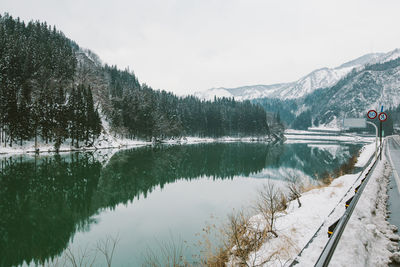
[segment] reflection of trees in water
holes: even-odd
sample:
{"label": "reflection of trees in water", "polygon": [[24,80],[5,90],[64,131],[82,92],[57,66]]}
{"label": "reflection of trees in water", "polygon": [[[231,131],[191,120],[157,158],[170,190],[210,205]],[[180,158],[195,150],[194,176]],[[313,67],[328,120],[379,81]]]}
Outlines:
{"label": "reflection of trees in water", "polygon": [[99,198],[102,199],[103,206],[109,205],[113,206],[122,202],[126,202],[133,199],[141,194],[145,196],[156,186],[163,188],[165,184],[171,183],[178,179],[190,180],[202,176],[225,179],[230,179],[237,175],[249,176],[249,174],[261,171],[267,165],[270,158],[276,158],[280,150],[266,145],[258,144],[238,144],[207,144],[184,146],[161,146],[153,148],[144,148],[137,150],[123,151],[115,155],[103,171],[99,184],[103,191]]}
{"label": "reflection of trees in water", "polygon": [[68,157],[62,158],[58,156],[48,157],[38,160],[24,160],[20,157],[16,159],[3,160],[3,168],[0,175],[0,266],[8,266],[20,264],[24,260],[30,262],[33,258],[37,261],[44,260],[51,256],[61,253],[67,245],[70,238],[76,231],[81,229],[89,223],[91,214],[90,207],[92,195],[97,183],[101,167],[89,154],[72,154]]}
{"label": "reflection of trees in water", "polygon": [[[322,174],[327,172],[332,173],[339,166],[346,162],[351,156],[358,152],[362,145],[358,144],[351,144],[343,145],[338,148],[338,153],[334,155],[326,149],[321,149],[316,145],[311,147],[306,144],[293,144],[289,145],[285,145],[284,150],[277,161],[272,167],[286,167],[300,170],[309,176],[314,178],[321,177]],[[321,148],[327,145],[325,143]]]}
{"label": "reflection of trees in water", "polygon": [[247,176],[261,171],[268,166],[272,168],[291,164],[300,158],[305,172],[314,164],[323,166],[327,156],[324,152],[313,157],[310,149],[306,145],[272,146],[256,143],[247,144],[239,143],[230,144],[210,144],[146,147],[124,151],[115,154],[104,168],[90,153],[72,153],[62,157],[58,156],[39,157],[31,160],[21,157],[15,157],[2,161],[0,173],[0,266],[18,265],[24,261],[29,262],[33,259],[39,261],[58,255],[65,249],[76,231],[83,230],[92,223],[90,217],[104,208],[112,208],[121,203],[126,203],[138,197],[142,194],[146,197],[156,186],[162,187],[179,179],[189,180],[203,176],[208,176],[217,179],[232,179],[235,175]]}
{"label": "reflection of trees in water", "polygon": [[145,147],[117,153],[105,168],[89,153],[72,153],[67,156],[52,156],[33,158],[20,156],[1,160],[0,183],[0,266],[18,265],[24,261],[30,262],[32,259],[38,262],[60,254],[66,247],[76,231],[82,230],[92,223],[90,217],[101,209],[108,207],[113,208],[121,202],[127,202],[142,194],[146,195],[156,186],[163,186],[180,178],[189,179],[204,175],[219,178],[231,178],[235,175],[245,175],[259,171],[264,167],[268,146],[264,145],[225,144],[212,144],[210,145]]}

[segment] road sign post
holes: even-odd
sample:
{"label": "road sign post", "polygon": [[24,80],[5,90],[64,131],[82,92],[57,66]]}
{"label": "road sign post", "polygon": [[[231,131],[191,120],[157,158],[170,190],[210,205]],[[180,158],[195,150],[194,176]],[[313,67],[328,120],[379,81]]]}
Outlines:
{"label": "road sign post", "polygon": [[378,143],[378,138],[379,134],[378,127],[373,123],[368,121],[365,123],[367,123],[371,125],[375,128],[376,135],[375,138],[376,136],[375,141],[375,159],[377,159]]}
{"label": "road sign post", "polygon": [[383,127],[383,122],[387,120],[387,115],[384,111],[383,113],[383,106],[381,107],[381,111],[378,115],[378,112],[374,110],[369,110],[367,113],[367,117],[371,120],[373,120],[378,117],[380,123],[379,124],[379,131],[375,123],[369,122],[366,123],[371,124],[375,127],[376,131],[376,139],[375,154],[375,158],[377,158],[377,152],[378,134],[379,132],[380,147],[381,148],[380,153],[380,160],[382,157],[382,145]]}
{"label": "road sign post", "polygon": [[382,121],[380,121],[380,161],[382,158]]}
{"label": "road sign post", "polygon": [[380,122],[380,150],[381,148],[380,153],[380,161],[382,158],[382,142],[383,128],[382,126],[383,122],[387,120],[387,115],[384,111],[383,113],[383,107],[382,105],[381,112],[378,116],[378,118]]}

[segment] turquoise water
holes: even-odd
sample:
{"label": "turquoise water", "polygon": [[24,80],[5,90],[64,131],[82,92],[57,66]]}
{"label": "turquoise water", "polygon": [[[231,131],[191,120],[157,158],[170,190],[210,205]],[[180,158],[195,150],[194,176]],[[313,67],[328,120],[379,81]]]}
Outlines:
{"label": "turquoise water", "polygon": [[[269,179],[281,180],[294,171],[309,179],[317,179],[327,172],[333,172],[360,148],[361,144],[292,144],[268,145],[261,143],[215,143],[208,144],[144,147],[120,151],[109,158],[99,157],[97,152],[71,153],[55,156],[14,156],[1,159],[0,192],[0,266],[8,266],[26,264],[34,265],[65,255],[67,246],[76,255],[86,250],[87,255],[93,256],[96,247],[107,239],[119,238],[113,257],[113,266],[142,266],[148,254],[161,256],[160,247],[170,244],[182,246],[182,253],[189,262],[195,262],[201,250],[198,242],[202,240],[202,229],[211,224],[221,225],[233,209],[248,209],[254,200],[257,190]],[[105,265],[104,255],[97,253],[95,266]]]}

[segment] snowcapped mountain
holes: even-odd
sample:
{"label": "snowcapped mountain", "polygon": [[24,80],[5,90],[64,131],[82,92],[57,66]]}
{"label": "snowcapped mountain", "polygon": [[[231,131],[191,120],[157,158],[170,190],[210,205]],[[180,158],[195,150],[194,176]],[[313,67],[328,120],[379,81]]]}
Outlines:
{"label": "snowcapped mountain", "polygon": [[300,129],[306,129],[311,126],[320,126],[337,128],[341,126],[344,117],[363,117],[369,109],[384,105],[385,110],[400,106],[400,49],[396,49],[387,53],[377,53],[365,55],[334,68],[324,68],[316,70],[294,82],[281,84],[246,86],[234,88],[215,88],[196,94],[202,99],[212,99],[216,96],[234,97],[238,100],[245,100],[250,99],[262,105],[267,111],[275,113],[279,111],[282,119],[289,127]]}
{"label": "snowcapped mountain", "polygon": [[369,109],[374,108],[379,110],[380,106],[384,105],[385,110],[400,106],[400,55],[398,50],[390,55],[385,56],[384,60],[380,61],[375,64],[366,66],[361,70],[353,72],[341,80],[336,84],[329,88],[319,90],[316,92],[307,96],[302,102],[305,105],[313,112],[314,118],[321,124],[335,124],[339,126],[341,122],[341,118],[348,117],[363,117]]}
{"label": "snowcapped mountain", "polygon": [[259,98],[275,98],[283,100],[288,99],[295,99],[303,97],[311,93],[320,88],[326,88],[332,86],[354,69],[358,70],[362,68],[366,65],[389,61],[400,56],[400,50],[397,49],[388,53],[373,53],[362,56],[354,60],[345,63],[335,68],[322,68],[314,71],[294,82],[269,85],[263,85],[245,86],[234,88],[214,88],[194,94],[201,99],[212,100],[216,97],[235,97],[236,100],[245,100]]}

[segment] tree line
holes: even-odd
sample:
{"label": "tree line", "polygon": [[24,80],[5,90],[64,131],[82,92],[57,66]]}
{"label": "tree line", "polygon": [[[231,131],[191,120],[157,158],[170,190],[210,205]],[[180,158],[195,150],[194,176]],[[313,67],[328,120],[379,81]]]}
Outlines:
{"label": "tree line", "polygon": [[92,94],[90,86],[77,85],[73,82],[77,66],[77,62],[71,41],[55,28],[39,22],[31,22],[27,24],[6,14],[0,18],[0,142],[11,145],[34,139],[40,137],[45,143],[54,142],[57,149],[66,139],[70,139],[73,145],[78,146],[80,141],[88,142],[99,135],[101,130],[100,115],[94,107]]}
{"label": "tree line", "polygon": [[269,134],[266,113],[261,106],[251,104],[249,101],[242,102],[238,102],[231,98],[217,98],[213,101],[202,101],[197,98],[192,96],[183,97],[178,97],[171,93],[163,91],[155,91],[145,85],[138,90],[132,90],[119,99],[114,99],[115,110],[120,110],[120,112],[114,112],[111,120],[113,127],[118,128],[122,126],[125,130],[128,137],[133,138],[141,138],[156,137],[161,139],[170,137],[189,136],[211,137],[232,136],[240,136],[265,135]]}
{"label": "tree line", "polygon": [[267,135],[271,133],[267,120],[267,114],[261,106],[248,102],[238,102],[231,98],[216,99],[212,101],[203,101],[192,96],[180,97],[168,92],[153,89],[145,84],[140,84],[134,73],[128,70],[121,71],[115,66],[101,65],[91,66],[99,83],[89,79],[81,80],[77,77],[83,72],[81,59],[77,57],[78,52],[84,54],[77,44],[66,37],[54,27],[37,21],[26,23],[7,14],[0,16],[0,143],[11,146],[17,143],[22,144],[26,141],[39,139],[46,143],[54,143],[57,150],[64,141],[78,147],[83,144],[90,146],[102,131],[100,107],[104,116],[110,123],[113,132],[126,137],[148,139],[155,137],[159,139],[192,135],[203,137],[216,137],[228,135],[242,136]]}

